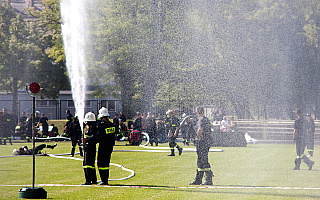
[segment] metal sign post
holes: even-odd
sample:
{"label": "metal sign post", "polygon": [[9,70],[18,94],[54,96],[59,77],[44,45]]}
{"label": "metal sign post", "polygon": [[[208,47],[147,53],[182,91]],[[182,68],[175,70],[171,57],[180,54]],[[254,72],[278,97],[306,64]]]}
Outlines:
{"label": "metal sign post", "polygon": [[31,97],[32,95],[33,100],[32,119],[32,133],[33,153],[33,177],[32,188],[25,187],[20,189],[18,196],[18,198],[38,199],[47,199],[47,193],[43,188],[35,187],[35,154],[38,152],[35,152],[35,135],[36,137],[35,130],[35,97],[34,95],[38,93],[41,89],[39,84],[35,82],[34,82],[27,86],[26,85],[26,90]]}

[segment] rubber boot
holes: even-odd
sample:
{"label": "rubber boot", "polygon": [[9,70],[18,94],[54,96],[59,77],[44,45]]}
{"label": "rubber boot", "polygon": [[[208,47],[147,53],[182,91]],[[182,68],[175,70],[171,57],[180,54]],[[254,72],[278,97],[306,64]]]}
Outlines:
{"label": "rubber boot", "polygon": [[95,169],[91,169],[89,168],[88,170],[89,174],[88,172],[90,182],[93,184],[97,184],[97,180],[96,171]]}
{"label": "rubber boot", "polygon": [[203,171],[198,171],[197,169],[197,173],[195,179],[192,183],[189,183],[189,185],[201,185],[202,183],[202,181],[204,173]]}
{"label": "rubber boot", "polygon": [[171,149],[171,154],[169,155],[166,156],[175,156],[174,149]]}
{"label": "rubber boot", "polygon": [[83,157],[83,152],[81,147],[79,147],[80,155],[80,157]]}
{"label": "rubber boot", "polygon": [[9,140],[10,145],[12,145],[12,141],[10,137]]}
{"label": "rubber boot", "polygon": [[300,170],[301,158],[296,158],[295,161],[295,168],[294,166],[293,170]]}
{"label": "rubber boot", "polygon": [[204,185],[213,185],[212,178],[214,176],[212,171],[211,170],[209,171],[205,171],[206,177],[205,183],[201,184]]}
{"label": "rubber boot", "polygon": [[109,169],[105,170],[99,170],[99,172],[101,179],[101,183],[98,185],[108,185],[109,171]]}
{"label": "rubber boot", "polygon": [[6,145],[6,139],[4,139],[3,142],[4,145]]}
{"label": "rubber boot", "polygon": [[72,148],[70,157],[74,157],[75,149],[73,146]]}
{"label": "rubber boot", "polygon": [[183,148],[182,148],[178,146],[177,147],[177,148],[179,152],[179,157],[182,153]]}
{"label": "rubber boot", "polygon": [[89,172],[88,169],[84,169],[84,171],[86,182],[80,185],[91,185],[92,184],[89,176]]}
{"label": "rubber boot", "polygon": [[304,162],[308,165],[310,171],[311,169],[312,171],[313,164],[314,166],[314,161],[311,161],[305,154],[302,158]]}
{"label": "rubber boot", "polygon": [[0,139],[0,145],[2,145],[2,139]]}

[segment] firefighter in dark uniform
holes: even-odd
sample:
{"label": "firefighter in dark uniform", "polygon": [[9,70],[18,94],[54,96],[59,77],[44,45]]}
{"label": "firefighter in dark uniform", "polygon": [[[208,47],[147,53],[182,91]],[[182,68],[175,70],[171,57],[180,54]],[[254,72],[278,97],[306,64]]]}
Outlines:
{"label": "firefighter in dark uniform", "polygon": [[88,185],[97,184],[97,180],[95,167],[96,149],[96,145],[99,140],[99,134],[96,122],[96,118],[94,114],[95,113],[89,112],[85,115],[84,123],[86,124],[87,129],[85,133],[83,138],[84,150],[84,156],[83,165],[85,176],[86,182],[81,185]]}
{"label": "firefighter in dark uniform", "polygon": [[63,136],[68,136],[69,134],[69,130],[71,122],[73,122],[73,116],[70,111],[71,110],[66,110],[66,123],[64,128],[65,128]]}
{"label": "firefighter in dark uniform", "polygon": [[168,117],[167,121],[169,128],[168,136],[169,140],[169,146],[171,150],[171,154],[167,155],[170,156],[175,156],[174,148],[176,147],[178,149],[179,153],[180,156],[182,153],[183,148],[179,147],[179,146],[175,141],[178,135],[179,126],[179,122],[178,118],[174,116],[173,111],[174,110],[169,110],[168,113],[169,119]]}
{"label": "firefighter in dark uniform", "polygon": [[73,121],[69,126],[69,136],[71,140],[72,144],[71,157],[73,157],[75,152],[76,145],[78,144],[80,153],[80,156],[83,157],[82,147],[80,146],[81,142],[82,132],[78,117],[79,116],[75,116]]}
{"label": "firefighter in dark uniform", "polygon": [[[2,144],[6,145],[6,140],[8,139],[10,144],[12,145],[11,136],[12,134],[13,136],[15,126],[14,121],[12,117],[8,112],[7,114],[7,109],[5,108],[3,108],[3,113],[1,117],[2,131],[1,137],[2,135],[2,137],[0,141],[0,144]],[[3,140],[3,144],[2,142],[2,139]]]}
{"label": "firefighter in dark uniform", "polygon": [[197,140],[196,145],[197,157],[198,157],[197,161],[197,165],[198,167],[196,177],[194,181],[195,182],[190,183],[190,185],[198,185],[202,184],[202,179],[205,172],[206,174],[206,179],[204,184],[202,185],[213,185],[212,179],[213,175],[213,172],[211,171],[211,167],[208,160],[208,156],[209,150],[211,146],[211,124],[208,118],[204,116],[204,108],[202,107],[196,107],[196,112],[199,118],[197,126]]}
{"label": "firefighter in dark uniform", "polygon": [[101,123],[99,127],[99,132],[100,138],[99,142],[98,155],[98,166],[99,172],[101,179],[101,183],[98,185],[108,185],[109,173],[110,160],[114,145],[115,145],[115,131],[116,127],[115,126],[109,119],[110,116],[107,109],[103,107],[99,110],[99,115],[97,116],[101,119]]}
{"label": "firefighter in dark uniform", "polygon": [[315,126],[314,121],[310,114],[308,114],[306,115],[307,123],[307,139],[306,143],[307,147],[308,157],[313,157],[314,149],[314,140]]}
{"label": "firefighter in dark uniform", "polygon": [[296,149],[297,157],[295,160],[295,168],[294,166],[293,170],[300,170],[301,159],[302,160],[307,164],[307,165],[310,171],[315,163],[309,159],[304,153],[305,147],[306,149],[307,130],[307,120],[302,116],[302,112],[299,108],[298,110],[297,108],[296,113],[297,118],[294,123],[294,127],[293,138],[296,143]]}

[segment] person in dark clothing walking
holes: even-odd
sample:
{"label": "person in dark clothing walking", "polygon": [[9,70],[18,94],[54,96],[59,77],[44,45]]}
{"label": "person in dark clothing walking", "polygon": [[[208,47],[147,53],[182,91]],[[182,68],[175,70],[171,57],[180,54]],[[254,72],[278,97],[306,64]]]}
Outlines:
{"label": "person in dark clothing walking", "polygon": [[[22,147],[17,150],[15,148],[13,151],[13,155],[33,155],[33,149],[28,149],[27,145]],[[35,147],[35,154],[42,154],[41,151],[42,150],[45,148],[49,148],[53,149],[57,146],[56,142],[54,145],[42,144]]]}
{"label": "person in dark clothing walking", "polygon": [[198,167],[196,177],[194,181],[195,182],[190,183],[190,185],[201,185],[202,183],[202,179],[205,172],[206,174],[206,179],[204,184],[202,185],[213,185],[212,179],[213,175],[213,172],[211,171],[211,167],[208,160],[208,156],[209,150],[211,146],[211,124],[208,118],[204,116],[204,108],[200,106],[196,108],[196,113],[198,117],[197,132],[197,140],[196,145],[197,157],[198,157],[197,161],[197,165]]}
{"label": "person in dark clothing walking", "polygon": [[81,185],[88,185],[97,184],[97,180],[95,167],[96,149],[96,144],[98,143],[99,139],[99,134],[96,121],[96,118],[94,114],[95,113],[89,112],[85,115],[84,123],[86,124],[87,129],[83,137],[84,151],[83,168],[84,170],[86,182]]}
{"label": "person in dark clothing walking", "polygon": [[103,107],[99,110],[99,115],[97,116],[101,119],[101,123],[99,126],[99,136],[100,136],[98,152],[98,163],[97,161],[100,176],[101,178],[101,183],[98,185],[108,185],[109,174],[109,170],[111,155],[113,151],[113,148],[115,144],[115,132],[116,128],[115,126],[109,119],[110,116],[107,109]]}
{"label": "person in dark clothing walking", "polygon": [[306,149],[307,130],[307,120],[302,116],[302,112],[299,108],[298,110],[297,108],[296,113],[297,118],[294,123],[294,127],[293,138],[296,144],[296,149],[297,157],[295,160],[295,168],[294,166],[293,170],[300,170],[301,159],[302,160],[307,164],[307,165],[310,171],[315,163],[309,159],[304,153],[305,147]]}
{"label": "person in dark clothing walking", "polygon": [[306,143],[307,147],[308,157],[313,157],[314,149],[314,138],[315,128],[315,124],[313,119],[311,115],[309,114],[306,115],[307,125],[307,138]]}
{"label": "person in dark clothing walking", "polygon": [[179,125],[179,121],[177,117],[173,115],[173,110],[169,110],[168,113],[167,126],[168,124],[169,130],[168,134],[169,142],[169,146],[171,150],[171,154],[167,155],[170,156],[175,156],[174,148],[176,147],[178,149],[179,153],[180,156],[182,153],[183,148],[179,147],[179,146],[175,141],[178,135]]}
{"label": "person in dark clothing walking", "polygon": [[72,144],[71,157],[73,157],[75,152],[76,145],[78,144],[79,148],[80,156],[83,157],[83,153],[81,145],[81,142],[82,132],[78,117],[79,116],[75,116],[73,122],[72,121],[69,127],[69,136],[71,140]]}

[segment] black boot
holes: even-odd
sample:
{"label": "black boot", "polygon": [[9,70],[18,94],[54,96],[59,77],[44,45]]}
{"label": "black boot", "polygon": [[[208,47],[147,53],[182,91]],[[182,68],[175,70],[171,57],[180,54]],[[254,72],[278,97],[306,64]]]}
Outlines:
{"label": "black boot", "polygon": [[166,156],[175,156],[174,149],[171,149],[171,154],[169,155]]}
{"label": "black boot", "polygon": [[109,171],[109,169],[105,170],[99,170],[99,172],[101,179],[101,183],[98,185],[108,185]]}
{"label": "black boot", "polygon": [[296,158],[295,161],[295,168],[294,166],[293,170],[300,170],[301,158]]}
{"label": "black boot", "polygon": [[179,157],[182,153],[183,148],[182,148],[178,146],[177,147],[177,148],[179,152]]}
{"label": "black boot", "polygon": [[10,145],[12,145],[12,141],[10,137],[9,140]]}
{"label": "black boot", "polygon": [[304,162],[308,165],[310,171],[311,169],[312,171],[313,164],[314,166],[314,161],[310,160],[305,154],[302,158]]}
{"label": "black boot", "polygon": [[84,169],[84,171],[86,182],[80,185],[91,185],[92,184],[90,178],[89,177],[89,173],[88,169]]}
{"label": "black boot", "polygon": [[54,149],[57,145],[57,143],[53,144],[55,145],[47,145],[47,149],[48,148]]}
{"label": "black boot", "polygon": [[197,173],[195,179],[192,183],[189,183],[189,185],[201,185],[202,183],[202,181],[204,173],[203,171],[198,171],[197,169]]}
{"label": "black boot", "polygon": [[4,139],[3,142],[4,145],[6,145],[6,139]]}
{"label": "black boot", "polygon": [[212,178],[214,176],[212,171],[211,170],[209,171],[205,171],[206,175],[206,178],[205,183],[201,184],[204,185],[213,185]]}
{"label": "black boot", "polygon": [[93,167],[93,169],[88,169],[88,171],[89,173],[88,172],[90,182],[93,184],[97,184],[97,180],[96,171]]}
{"label": "black boot", "polygon": [[81,147],[79,147],[80,155],[80,157],[83,157],[83,152]]}
{"label": "black boot", "polygon": [[71,151],[71,153],[70,157],[74,157],[75,150],[74,146]]}

